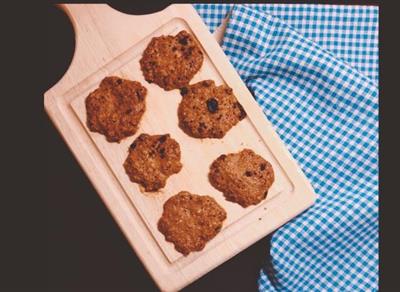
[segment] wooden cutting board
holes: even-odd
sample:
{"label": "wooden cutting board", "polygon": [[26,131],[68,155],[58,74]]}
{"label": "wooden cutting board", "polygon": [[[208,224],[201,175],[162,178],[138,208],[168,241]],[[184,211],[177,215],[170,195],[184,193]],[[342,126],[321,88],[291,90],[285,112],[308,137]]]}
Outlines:
{"label": "wooden cutting board", "polygon": [[[45,107],[51,119],[72,151],[133,248],[161,290],[168,291],[179,290],[230,258],[294,217],[313,204],[316,196],[310,184],[285,147],[216,41],[191,5],[184,4],[172,5],[157,13],[139,16],[123,14],[104,4],[66,4],[61,5],[72,21],[76,36],[76,49],[71,65],[61,80],[45,93]],[[156,85],[147,83],[144,79],[139,66],[139,58],[152,37],[163,35],[174,35],[184,28],[196,37],[205,53],[205,59],[202,68],[190,83],[212,78],[218,85],[224,83],[230,86],[249,116],[231,129],[223,139],[195,139],[188,136],[178,127],[177,108],[181,98],[178,90],[165,91]],[[137,134],[118,143],[108,143],[102,135],[90,132],[86,126],[85,99],[89,92],[93,91],[105,76],[116,76],[139,81],[149,90],[146,99],[147,108]],[[221,232],[207,244],[203,251],[192,253],[186,257],[175,251],[172,244],[165,241],[156,224],[162,212],[163,203],[170,197],[182,190],[186,190],[193,193],[213,196],[227,212],[227,219]],[[210,185],[207,176],[210,163],[221,154],[239,151],[244,148],[250,148],[271,162],[275,172],[275,181],[269,192],[267,199],[256,206],[245,208],[225,200],[222,194]],[[181,146],[183,168],[181,172],[170,177],[165,188],[155,194],[143,193],[139,186],[129,181],[122,166],[128,152],[128,147],[140,133],[159,134],[169,133]]]}

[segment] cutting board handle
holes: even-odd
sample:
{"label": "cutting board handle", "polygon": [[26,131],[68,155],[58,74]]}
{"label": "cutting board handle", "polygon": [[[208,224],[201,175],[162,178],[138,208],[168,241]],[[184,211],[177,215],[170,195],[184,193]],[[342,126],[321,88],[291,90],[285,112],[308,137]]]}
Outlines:
{"label": "cutting board handle", "polygon": [[[88,4],[56,4],[60,9],[64,11],[69,18],[73,26],[76,38],[81,37],[90,40],[92,35],[92,29],[89,29],[97,24],[100,25],[95,27],[101,31],[104,30],[102,23],[96,23],[97,22],[95,17],[91,16],[90,10],[93,8]],[[112,9],[105,4],[96,4],[96,10],[106,14],[112,13]]]}
{"label": "cutting board handle", "polygon": [[57,4],[66,14],[69,18],[73,26],[75,34],[75,52],[71,63],[67,71],[61,79],[51,90],[56,94],[59,88],[66,88],[70,85],[75,84],[100,68],[125,51],[137,40],[141,39],[152,32],[156,27],[161,27],[164,23],[165,19],[169,19],[178,12],[184,15],[194,10],[190,4],[173,4],[158,12],[144,15],[136,15],[126,14],[119,11],[106,4]]}
{"label": "cutting board handle", "polygon": [[[57,4],[66,14],[69,18],[73,26],[77,45],[76,49],[78,51],[80,46],[85,46],[85,50],[88,45],[104,45],[115,46],[115,41],[118,41],[119,36],[126,36],[123,32],[128,31],[124,26],[141,23],[143,26],[143,20],[150,15],[154,16],[154,15],[162,12],[162,11],[146,15],[132,15],[123,13],[106,4]],[[140,25],[135,28],[141,29]]]}

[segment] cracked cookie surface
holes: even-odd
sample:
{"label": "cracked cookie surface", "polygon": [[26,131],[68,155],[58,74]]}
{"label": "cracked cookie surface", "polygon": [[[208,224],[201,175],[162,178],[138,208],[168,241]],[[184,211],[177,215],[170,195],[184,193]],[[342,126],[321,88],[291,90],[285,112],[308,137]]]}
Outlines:
{"label": "cracked cookie surface", "polygon": [[250,149],[245,149],[237,153],[225,154],[218,157],[210,166],[209,179],[211,184],[218,190],[222,192],[227,200],[233,202],[237,203],[244,207],[252,205],[256,205],[266,198],[269,189],[274,181],[274,174],[273,169],[270,163]]}
{"label": "cracked cookie surface", "polygon": [[221,229],[224,221],[227,215],[225,211],[212,197],[193,194],[185,191],[182,191],[168,199],[164,204],[162,217],[158,220],[158,229],[164,235],[166,240],[173,243],[177,251],[185,255],[195,251],[200,251],[205,247],[206,243],[216,236]]}
{"label": "cracked cookie surface", "polygon": [[237,100],[231,88],[225,85],[216,86],[214,81],[210,80],[205,80],[180,89],[182,99],[179,105],[178,110],[179,126],[187,135],[197,138],[223,138],[228,131],[240,121],[246,117],[246,113],[241,105]]}
{"label": "cracked cookie surface", "polygon": [[194,76],[200,69],[202,65],[204,57],[199,45],[192,35],[184,30],[173,36],[170,35],[166,36],[154,37],[150,42],[144,51],[140,60],[140,64],[145,80],[150,83],[154,83],[166,90],[178,89],[187,85]]}
{"label": "cracked cookie surface", "polygon": [[137,132],[139,123],[145,111],[145,98],[148,90],[138,82],[116,77],[106,77],[101,82],[98,88],[89,94],[85,101],[87,117],[87,125],[90,131],[99,133],[105,136],[106,140],[110,142],[118,142],[127,137],[133,135]]}
{"label": "cracked cookie surface", "polygon": [[139,184],[144,187],[146,192],[152,192],[157,191],[165,186],[167,180],[170,176],[179,172],[182,167],[180,160],[181,156],[180,147],[177,141],[171,138],[169,134],[161,135],[157,135],[141,134],[134,140],[129,149],[129,153],[123,165],[127,174],[131,181]]}

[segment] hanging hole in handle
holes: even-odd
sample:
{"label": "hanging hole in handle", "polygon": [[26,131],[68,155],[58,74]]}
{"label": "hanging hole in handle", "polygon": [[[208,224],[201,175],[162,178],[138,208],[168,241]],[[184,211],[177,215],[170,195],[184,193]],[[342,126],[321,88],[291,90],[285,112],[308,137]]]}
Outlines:
{"label": "hanging hole in handle", "polygon": [[137,1],[113,2],[108,2],[107,5],[123,13],[134,15],[143,15],[155,13],[165,9],[165,8],[171,4],[170,2],[164,1],[155,1],[147,0],[143,1],[143,0],[139,1],[135,0]]}

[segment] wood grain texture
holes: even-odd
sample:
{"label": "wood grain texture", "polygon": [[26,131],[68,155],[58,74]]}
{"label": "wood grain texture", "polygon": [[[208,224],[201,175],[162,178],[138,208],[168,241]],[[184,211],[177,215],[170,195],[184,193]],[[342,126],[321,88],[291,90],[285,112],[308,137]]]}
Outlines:
{"label": "wood grain texture", "polygon": [[[294,161],[219,46],[191,5],[172,5],[155,14],[140,16],[125,15],[103,4],[69,4],[62,6],[73,22],[76,36],[76,51],[70,67],[61,80],[45,94],[45,107],[49,115],[134,249],[159,287],[166,291],[179,290],[277,228],[310,206],[315,201],[315,195],[304,175]],[[212,78],[218,84],[226,83],[231,87],[248,114],[247,118],[234,127],[222,140],[190,138],[178,128],[176,111],[180,99],[179,90],[167,92],[143,79],[138,62],[141,54],[151,37],[163,34],[174,34],[182,29],[190,31],[200,43],[205,54],[204,65],[191,82]],[[109,75],[115,75],[141,82],[148,89],[147,109],[137,134],[124,140],[119,144],[106,142],[103,136],[89,132],[85,125],[86,117],[84,101],[88,93],[98,86],[100,80]],[[163,202],[182,189],[195,193],[211,195],[224,207],[228,214],[223,230],[200,252],[193,253],[186,257],[176,252],[157,230],[156,223],[161,214]],[[245,147],[251,148],[271,162],[276,174],[276,180],[266,200],[256,206],[243,209],[239,205],[225,201],[222,195],[209,184],[207,177],[209,165],[219,154],[237,151]],[[143,194],[138,186],[129,181],[122,166],[130,143],[142,132],[153,134],[170,133],[181,145],[183,168],[181,172],[170,177],[165,188],[158,195]]]}

